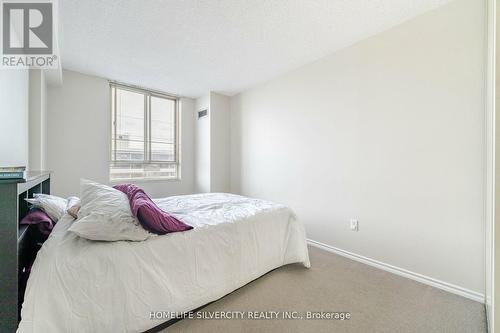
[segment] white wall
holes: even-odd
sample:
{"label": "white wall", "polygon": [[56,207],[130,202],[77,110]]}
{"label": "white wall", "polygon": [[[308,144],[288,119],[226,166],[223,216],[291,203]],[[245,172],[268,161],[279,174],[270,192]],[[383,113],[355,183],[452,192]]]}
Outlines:
{"label": "white wall", "polygon": [[[458,0],[313,63],[263,84],[231,99],[231,190],[237,193],[282,202],[292,207],[305,224],[308,238],[481,293],[484,287],[484,138],[485,5],[481,0]],[[349,218],[359,218],[360,232],[349,231]]]}
{"label": "white wall", "polygon": [[[195,191],[201,193],[206,192],[210,192],[210,183],[211,177],[210,173],[211,165],[210,153],[211,149],[210,134],[211,133],[210,126],[210,119],[211,115],[210,104],[210,92],[196,100],[196,109],[194,118],[195,126]],[[198,119],[197,112],[206,109],[208,110],[208,115]]]}
{"label": "white wall", "polygon": [[207,109],[208,115],[199,119],[195,114],[196,141],[195,154],[196,183],[195,188],[197,192],[230,192],[230,142],[230,97],[213,92],[210,92],[196,100],[196,111]]}
{"label": "white wall", "polygon": [[28,118],[29,108],[28,104],[29,84],[29,75],[28,70],[20,69],[0,69],[0,120],[0,159],[0,166],[27,166],[28,162]]}
{"label": "white wall", "polygon": [[[53,171],[51,189],[54,194],[64,196],[75,195],[79,194],[79,178],[86,178],[105,183],[109,183],[110,140],[111,134],[110,91],[108,81],[105,79],[64,70],[62,87],[48,87],[48,131],[47,142],[48,150],[47,159],[48,169]],[[162,197],[170,195],[192,193],[194,186],[194,151],[193,124],[194,100],[182,98],[180,107],[181,119],[181,180],[173,180],[149,182],[137,182],[151,197]]]}
{"label": "white wall", "polygon": [[0,69],[0,116],[3,120],[0,124],[0,166],[25,166],[30,170],[45,170],[46,143],[46,84],[43,70],[35,69],[30,70],[24,69]]}
{"label": "white wall", "polygon": [[499,54],[496,48],[500,41],[499,29],[495,22],[500,12],[500,7],[495,8],[495,4],[496,0],[487,0],[487,51],[486,94],[485,130],[486,144],[486,165],[485,167],[486,177],[485,215],[485,300],[486,316],[488,327],[488,332],[494,332],[494,317],[493,294],[494,266],[493,259],[495,239],[494,231],[495,217],[495,201],[496,191],[495,186],[498,186],[498,181],[495,185],[495,154],[496,156],[495,147],[499,148],[500,136],[497,132],[495,137],[495,117],[498,122],[499,115],[495,116],[495,101],[499,106],[498,99],[500,96],[496,91],[500,88],[495,86],[495,82],[500,62]]}
{"label": "white wall", "polygon": [[210,123],[211,131],[210,135],[211,139],[211,149],[210,153],[211,159],[211,168],[210,172],[211,178],[211,192],[230,192],[230,111],[230,98],[227,96],[212,92],[210,94],[210,108],[211,114]]}
{"label": "white wall", "polygon": [[46,170],[46,135],[47,137],[46,128],[46,86],[45,71],[38,69],[29,69],[29,131],[28,135],[29,139],[29,170]]}

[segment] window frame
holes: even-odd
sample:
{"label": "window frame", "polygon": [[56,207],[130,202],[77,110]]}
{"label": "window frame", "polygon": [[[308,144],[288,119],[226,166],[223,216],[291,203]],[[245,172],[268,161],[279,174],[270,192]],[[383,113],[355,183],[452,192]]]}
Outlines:
{"label": "window frame", "polygon": [[[180,123],[179,108],[180,100],[179,96],[141,87],[129,85],[113,81],[109,81],[110,101],[111,125],[111,133],[110,147],[109,177],[110,182],[135,181],[154,181],[158,180],[162,181],[177,180],[181,180],[180,159],[180,141],[179,129]],[[143,95],[144,99],[144,161],[130,161],[116,160],[117,134],[116,128],[117,110],[116,103],[117,89],[129,91]],[[153,97],[166,99],[174,101],[174,142],[173,146],[174,152],[174,161],[159,161],[151,159],[151,131],[151,98]],[[175,165],[176,169],[176,177],[171,177],[151,176],[121,178],[112,178],[111,167],[121,164],[151,165],[160,164],[166,164]]]}

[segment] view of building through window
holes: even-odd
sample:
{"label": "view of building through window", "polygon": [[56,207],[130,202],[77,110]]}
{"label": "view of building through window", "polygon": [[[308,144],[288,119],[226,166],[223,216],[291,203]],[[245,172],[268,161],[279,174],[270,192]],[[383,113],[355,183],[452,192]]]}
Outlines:
{"label": "view of building through window", "polygon": [[112,119],[112,141],[110,175],[110,180],[116,180],[158,178],[178,178],[177,143],[177,99],[142,90],[119,86],[112,84],[111,90],[112,101],[111,105]]}

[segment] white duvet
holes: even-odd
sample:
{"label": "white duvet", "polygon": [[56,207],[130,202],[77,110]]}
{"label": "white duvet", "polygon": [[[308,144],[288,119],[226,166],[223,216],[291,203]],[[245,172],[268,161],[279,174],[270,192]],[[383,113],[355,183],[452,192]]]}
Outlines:
{"label": "white duvet", "polygon": [[265,201],[228,194],[199,194],[186,196],[178,196],[155,200],[159,206],[193,227],[190,231],[159,236],[142,242],[98,242],[86,240],[66,231],[74,220],[68,215],[63,216],[38,254],[29,279],[18,332],[56,333],[61,332],[141,332],[161,324],[161,320],[151,318],[151,312],[185,312],[198,308],[227,294],[271,270],[286,264],[301,263],[306,267],[310,267],[304,229],[291,210],[284,206]]}

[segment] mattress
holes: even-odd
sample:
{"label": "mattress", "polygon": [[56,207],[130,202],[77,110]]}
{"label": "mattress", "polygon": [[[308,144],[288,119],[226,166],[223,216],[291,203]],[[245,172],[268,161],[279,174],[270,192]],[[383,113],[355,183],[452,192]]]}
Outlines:
{"label": "mattress", "polygon": [[189,231],[158,236],[141,242],[99,242],[86,240],[67,231],[73,220],[69,215],[63,216],[39,252],[32,268],[25,295],[18,332],[141,332],[161,324],[153,313],[180,313],[190,311],[220,298],[271,270],[286,264],[299,263],[306,267],[310,267],[304,229],[291,210],[285,206],[266,201],[229,194],[214,193],[171,197],[154,200],[159,206],[195,228]]}

